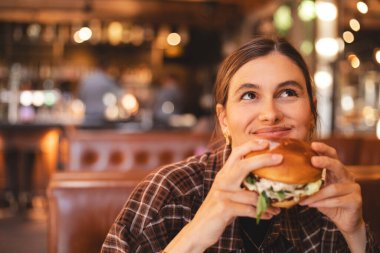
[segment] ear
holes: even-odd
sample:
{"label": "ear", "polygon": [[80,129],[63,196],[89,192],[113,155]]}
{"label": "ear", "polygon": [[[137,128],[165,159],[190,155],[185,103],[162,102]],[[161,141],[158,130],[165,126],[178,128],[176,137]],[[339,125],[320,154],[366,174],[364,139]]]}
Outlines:
{"label": "ear", "polygon": [[216,106],[216,110],[218,121],[222,131],[223,132],[228,129],[227,121],[227,117],[225,107],[221,104],[218,103]]}

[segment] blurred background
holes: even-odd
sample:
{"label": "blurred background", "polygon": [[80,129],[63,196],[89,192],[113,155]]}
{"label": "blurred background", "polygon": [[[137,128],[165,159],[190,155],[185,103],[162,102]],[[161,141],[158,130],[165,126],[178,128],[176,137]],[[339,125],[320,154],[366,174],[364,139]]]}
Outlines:
{"label": "blurred background", "polygon": [[[318,103],[322,118],[320,133],[324,136],[337,132],[347,134],[375,134],[379,115],[380,94],[379,89],[379,24],[380,0],[358,1],[319,1],[209,0],[182,0],[175,1],[153,0],[72,0],[35,0],[21,1],[3,0],[0,4],[0,118],[2,122],[16,123],[81,124],[87,111],[92,109],[79,96],[81,80],[101,64],[104,70],[120,89],[119,93],[104,92],[103,98],[105,123],[112,123],[119,128],[146,130],[158,127],[170,128],[195,126],[200,118],[209,116],[213,111],[211,95],[215,75],[219,62],[235,48],[255,36],[265,34],[274,34],[285,36],[301,51],[311,68],[320,98]],[[155,96],[162,88],[162,82],[168,74],[173,77],[178,94],[182,94],[180,105],[163,101],[154,101]]]}
{"label": "blurred background", "polygon": [[[219,64],[226,56],[243,43],[258,35],[277,35],[285,37],[301,52],[309,66],[317,89],[319,113],[321,117],[317,138],[325,139],[342,138],[356,141],[347,146],[351,151],[342,154],[347,162],[356,165],[365,163],[358,149],[365,146],[363,140],[379,140],[380,134],[380,0],[273,0],[97,0],[0,0],[0,145],[0,218],[0,249],[9,242],[10,235],[24,233],[34,242],[23,245],[38,252],[47,252],[47,238],[46,221],[50,218],[46,191],[55,173],[83,169],[84,162],[96,164],[101,161],[101,153],[111,150],[109,161],[96,169],[104,171],[118,163],[123,172],[138,165],[124,161],[126,150],[135,150],[135,146],[125,147],[118,153],[111,147],[135,142],[141,145],[145,137],[158,132],[165,136],[157,141],[163,144],[171,133],[182,136],[191,135],[190,141],[202,140],[193,144],[193,154],[203,152],[214,128],[213,85]],[[160,162],[149,162],[149,170],[163,163],[177,160],[162,153]],[[378,159],[380,150],[371,145],[369,149],[373,154],[367,159]],[[5,252],[21,252],[22,245],[12,244]],[[148,154],[137,153],[134,162],[144,160]],[[25,223],[25,213],[29,220],[37,220],[42,223]],[[37,225],[37,239],[29,234]],[[84,143],[88,150],[81,156]],[[22,230],[26,226],[31,226],[30,230]],[[88,144],[95,139],[100,142]],[[35,240],[43,240],[35,245]]]}

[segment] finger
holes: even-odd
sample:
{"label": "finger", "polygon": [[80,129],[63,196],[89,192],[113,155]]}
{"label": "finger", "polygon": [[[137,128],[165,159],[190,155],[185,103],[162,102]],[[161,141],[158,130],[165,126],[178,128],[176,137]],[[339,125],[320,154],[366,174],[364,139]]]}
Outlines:
{"label": "finger", "polygon": [[230,192],[223,192],[227,198],[232,201],[237,203],[244,204],[253,205],[257,202],[258,196],[257,192],[244,190],[245,189],[241,189],[241,190]]}
{"label": "finger", "polygon": [[263,139],[254,139],[256,140],[251,140],[245,143],[240,146],[234,148],[232,151],[228,160],[230,160],[233,162],[235,162],[242,159],[249,153],[252,151],[257,151],[265,149],[269,147],[269,143],[267,140]]}
{"label": "finger", "polygon": [[273,166],[277,165],[281,163],[284,157],[280,154],[261,154],[259,155],[248,158],[245,159],[240,162],[240,171],[241,172],[236,175],[238,181],[242,182],[247,175],[254,170],[269,166]]}
{"label": "finger", "polygon": [[352,194],[348,194],[350,195],[345,195],[333,198],[331,198],[320,200],[316,202],[314,202],[308,205],[309,207],[320,208],[334,208],[338,207],[343,208],[347,208],[361,206],[361,198],[357,197]]}
{"label": "finger", "polygon": [[256,157],[253,161],[257,160],[257,164],[254,163],[248,166],[247,166],[246,161],[252,158],[244,158],[249,152],[254,151],[261,150],[267,148],[269,144],[267,140],[259,139],[255,139],[257,140],[252,140],[234,149],[231,154],[227,161],[223,167],[219,172],[215,181],[216,181],[220,188],[233,190],[234,189],[240,188],[241,183],[251,170],[262,167],[265,165],[274,165],[280,163],[282,159],[282,156],[268,154],[255,156]]}
{"label": "finger", "polygon": [[[282,162],[283,156],[278,154],[263,154],[237,161],[234,165],[230,165],[235,169],[229,170],[221,170],[217,175],[214,184],[220,188],[226,190],[235,190],[240,188],[242,183],[245,178],[251,171],[267,166],[271,166],[279,164]],[[228,167],[227,163],[224,167]]]}
{"label": "finger", "polygon": [[[230,215],[232,216],[230,217],[246,217],[257,218],[256,209],[256,207],[255,206],[239,204],[237,203],[231,203],[230,206],[231,207],[233,211]],[[276,214],[271,213],[267,211],[261,214],[260,219],[263,220],[267,220],[273,218],[274,214],[275,216]]]}
{"label": "finger", "polygon": [[[272,214],[267,212],[263,212],[265,213],[261,214],[260,219],[263,220],[268,220],[273,218],[273,216],[276,216]],[[257,218],[256,216],[255,218]]]}
{"label": "finger", "polygon": [[[352,176],[344,167],[344,166],[339,160],[335,159],[325,156],[313,156],[311,160],[313,166],[320,168],[325,168],[327,171],[329,177],[333,176],[338,179],[342,182],[349,182],[353,181],[353,177]],[[333,175],[330,174],[332,173]]]}
{"label": "finger", "polygon": [[359,192],[360,194],[360,187],[358,184],[348,183],[342,183],[338,184],[332,184],[322,189],[316,193],[304,199],[300,202],[300,205],[309,205],[328,199],[333,198],[350,195],[351,194],[355,192]]}
{"label": "finger", "polygon": [[281,211],[281,209],[277,207],[269,206],[267,210],[265,211],[272,215],[278,215]]}
{"label": "finger", "polygon": [[[226,196],[228,197],[230,201],[241,204],[245,204],[254,206],[256,209],[256,207],[258,196],[257,192],[245,190],[242,189],[241,191],[233,192],[225,192]],[[272,215],[276,215],[280,213],[280,208],[272,207],[271,206],[265,211]]]}
{"label": "finger", "polygon": [[338,159],[338,157],[336,149],[332,147],[327,145],[327,144],[320,142],[314,142],[311,144],[311,148],[318,153],[318,154],[327,156],[333,158]]}
{"label": "finger", "polygon": [[225,209],[221,214],[221,215],[225,215],[229,219],[232,217],[252,217],[252,218],[256,217],[256,209],[253,205],[237,203],[237,202],[230,201],[228,204],[228,208]]}

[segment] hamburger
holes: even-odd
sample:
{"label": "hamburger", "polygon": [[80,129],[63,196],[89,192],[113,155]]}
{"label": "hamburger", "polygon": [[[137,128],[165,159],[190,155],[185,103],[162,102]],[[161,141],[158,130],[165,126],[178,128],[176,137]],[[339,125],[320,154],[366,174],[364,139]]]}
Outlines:
{"label": "hamburger", "polygon": [[283,155],[283,160],[281,164],[262,168],[254,170],[244,179],[242,186],[248,190],[257,192],[259,196],[256,207],[257,217],[258,223],[261,215],[266,210],[269,205],[282,208],[289,208],[297,204],[303,198],[318,192],[323,182],[322,177],[322,170],[311,165],[311,157],[317,155],[311,148],[307,142],[294,139],[279,139],[277,140],[269,140],[269,145],[267,149],[252,152],[245,156],[247,158],[265,153],[279,154]]}

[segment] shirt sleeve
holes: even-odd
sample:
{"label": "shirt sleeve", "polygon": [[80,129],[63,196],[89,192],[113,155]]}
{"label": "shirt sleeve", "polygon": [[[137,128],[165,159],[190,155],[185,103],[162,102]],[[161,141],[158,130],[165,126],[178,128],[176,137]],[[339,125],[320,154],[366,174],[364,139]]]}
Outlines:
{"label": "shirt sleeve", "polygon": [[[168,199],[169,191],[164,178],[159,178],[158,174],[148,178],[139,184],[133,192],[115,221],[108,233],[103,244],[101,252],[104,253],[144,252],[146,250],[145,252],[154,252],[151,244],[154,244],[151,231],[150,233],[149,224],[156,223],[155,229],[159,229],[154,233],[162,234],[166,234],[165,227],[162,220],[158,219],[159,215],[158,214],[164,204],[163,201]],[[156,245],[155,248],[161,248]],[[160,239],[165,241],[165,238]]]}
{"label": "shirt sleeve", "polygon": [[101,250],[102,253],[122,253],[157,252],[161,252],[172,239],[191,219],[194,215],[192,211],[194,206],[194,194],[187,194],[193,189],[192,184],[186,183],[185,174],[173,173],[168,177],[167,170],[166,172],[153,174],[137,186],[133,192],[115,221],[106,237]]}

